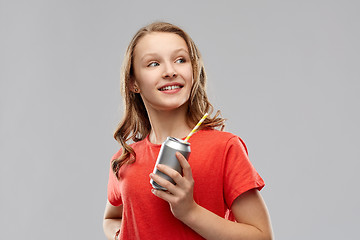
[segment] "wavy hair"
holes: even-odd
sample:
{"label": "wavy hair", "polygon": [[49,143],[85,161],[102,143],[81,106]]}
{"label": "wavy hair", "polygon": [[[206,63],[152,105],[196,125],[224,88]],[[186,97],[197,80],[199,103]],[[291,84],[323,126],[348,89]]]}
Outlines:
{"label": "wavy hair", "polygon": [[[137,142],[143,140],[150,133],[151,127],[148,115],[144,104],[140,94],[131,91],[131,86],[133,79],[134,70],[133,69],[134,51],[140,39],[147,34],[154,32],[160,32],[173,33],[178,35],[184,39],[187,45],[189,51],[193,72],[193,84],[190,95],[187,113],[187,123],[191,128],[199,121],[207,111],[210,115],[214,110],[208,99],[205,88],[207,79],[202,58],[198,49],[189,35],[180,28],[172,24],[164,22],[155,22],[140,29],[133,37],[126,51],[121,70],[121,91],[124,101],[124,114],[114,134],[114,138],[122,145],[122,153],[120,157],[112,160],[112,170],[118,177],[118,172],[121,166],[133,163],[136,159],[136,154],[132,148],[127,142],[130,140]],[[201,127],[202,129],[207,128],[213,129],[218,127],[221,131],[225,127],[224,120],[220,115],[220,111],[217,111],[215,116],[206,118]]]}

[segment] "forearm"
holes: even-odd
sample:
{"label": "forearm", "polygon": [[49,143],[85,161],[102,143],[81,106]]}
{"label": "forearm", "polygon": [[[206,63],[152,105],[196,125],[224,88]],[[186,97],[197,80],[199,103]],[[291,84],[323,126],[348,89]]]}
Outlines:
{"label": "forearm", "polygon": [[103,224],[103,228],[105,235],[108,240],[114,240],[115,235],[117,231],[121,228],[122,219],[104,219]]}
{"label": "forearm", "polygon": [[206,239],[210,240],[212,239],[216,240],[221,239],[240,239],[253,240],[272,239],[272,234],[270,233],[264,232],[254,226],[246,224],[234,222],[225,219],[198,205],[197,206],[194,211],[187,218],[182,220],[182,221],[200,235]]}

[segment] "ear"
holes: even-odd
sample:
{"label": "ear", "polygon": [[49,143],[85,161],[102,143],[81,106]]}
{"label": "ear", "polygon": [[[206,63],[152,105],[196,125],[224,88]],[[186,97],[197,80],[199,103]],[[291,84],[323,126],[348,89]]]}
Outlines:
{"label": "ear", "polygon": [[140,93],[140,90],[135,80],[135,79],[132,78],[130,81],[129,85],[130,91],[134,92],[135,93]]}

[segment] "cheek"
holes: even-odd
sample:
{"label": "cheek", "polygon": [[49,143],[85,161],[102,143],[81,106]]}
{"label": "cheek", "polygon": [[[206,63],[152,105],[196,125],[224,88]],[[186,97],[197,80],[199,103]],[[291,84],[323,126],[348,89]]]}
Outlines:
{"label": "cheek", "polygon": [[139,87],[145,87],[149,85],[150,83],[151,85],[152,79],[153,79],[152,74],[142,72],[138,74],[137,73],[136,80],[137,84],[138,82]]}
{"label": "cheek", "polygon": [[194,81],[193,78],[193,71],[191,65],[187,68],[186,73],[186,80],[192,83],[190,84],[192,85]]}
{"label": "cheek", "polygon": [[192,71],[191,72],[189,75],[189,77],[191,84],[191,88],[194,84],[194,77]]}

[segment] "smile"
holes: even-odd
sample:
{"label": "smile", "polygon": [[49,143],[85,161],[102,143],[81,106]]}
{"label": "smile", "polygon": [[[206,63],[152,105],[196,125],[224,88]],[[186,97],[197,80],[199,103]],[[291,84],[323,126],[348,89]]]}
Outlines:
{"label": "smile", "polygon": [[178,85],[174,85],[172,86],[166,86],[159,89],[161,91],[165,91],[177,89],[181,88],[183,87]]}

